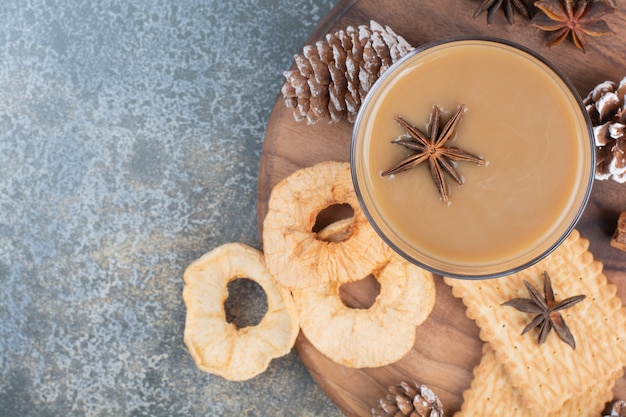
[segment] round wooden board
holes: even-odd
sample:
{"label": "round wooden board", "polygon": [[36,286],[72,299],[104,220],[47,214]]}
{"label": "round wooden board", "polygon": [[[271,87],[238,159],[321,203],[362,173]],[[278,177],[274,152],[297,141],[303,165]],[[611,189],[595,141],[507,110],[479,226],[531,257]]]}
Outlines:
{"label": "round wooden board", "polygon": [[[517,14],[515,26],[509,25],[500,10],[489,27],[484,14],[474,20],[472,16],[479,0],[389,0],[382,2],[371,0],[342,0],[320,24],[306,43],[312,43],[337,30],[369,23],[372,19],[391,28],[415,46],[431,41],[458,35],[489,35],[507,39],[524,45],[540,53],[566,74],[583,98],[597,84],[606,80],[620,81],[626,74],[626,9],[618,4],[619,13],[605,17],[615,34],[589,40],[586,54],[575,48],[569,39],[560,45],[547,49],[543,32],[537,31]],[[403,380],[417,380],[430,386],[440,396],[448,416],[460,409],[463,391],[471,385],[473,367],[480,362],[482,344],[475,323],[465,317],[465,308],[439,277],[435,277],[437,288],[436,306],[427,320],[417,330],[417,341],[410,353],[397,363],[379,368],[350,369],[332,362],[317,351],[301,333],[296,343],[297,352],[315,380],[347,416],[367,416],[379,398],[386,394],[386,388]],[[349,123],[307,125],[295,122],[279,94],[268,124],[261,159],[258,182],[258,223],[261,234],[271,188],[278,182],[296,170],[326,160],[348,161],[352,127]],[[612,181],[596,181],[590,201],[577,227],[583,236],[590,240],[590,249],[596,258],[603,262],[608,279],[618,285],[618,295],[626,302],[626,254],[608,245],[620,212],[626,210],[626,186]],[[373,289],[366,286],[353,286],[348,292],[357,301],[372,296]],[[626,377],[618,380],[614,390],[615,398],[626,399]]]}

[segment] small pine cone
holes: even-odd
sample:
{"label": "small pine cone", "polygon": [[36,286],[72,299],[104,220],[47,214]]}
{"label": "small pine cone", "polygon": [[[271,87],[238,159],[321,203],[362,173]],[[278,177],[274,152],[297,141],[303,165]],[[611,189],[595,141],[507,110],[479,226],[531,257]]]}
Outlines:
{"label": "small pine cone", "polygon": [[353,123],[363,100],[374,83],[387,68],[414,49],[405,39],[398,35],[390,28],[371,21],[369,26],[362,25],[357,28],[350,26],[345,30],[326,35],[325,40],[304,47],[302,54],[294,56],[295,68],[284,72],[285,81],[281,89],[286,106],[293,109],[293,114],[296,121],[306,120],[308,124],[314,124],[321,120],[326,120],[330,123],[345,119]]}
{"label": "small pine cone", "polygon": [[597,85],[584,100],[584,104],[592,122],[596,148],[596,165],[595,178],[599,180],[611,179],[620,183],[626,182],[626,102],[625,98],[626,90],[626,77],[618,84],[612,81],[606,81]]}
{"label": "small pine cone", "polygon": [[443,417],[444,413],[442,403],[432,390],[425,385],[414,382],[410,384],[406,382],[402,382],[398,385],[389,387],[389,394],[384,398],[380,398],[378,407],[371,410],[373,417]]}
{"label": "small pine cone", "polygon": [[626,402],[621,400],[619,401],[615,401],[612,406],[611,410],[611,414],[604,416],[607,417],[626,417]]}

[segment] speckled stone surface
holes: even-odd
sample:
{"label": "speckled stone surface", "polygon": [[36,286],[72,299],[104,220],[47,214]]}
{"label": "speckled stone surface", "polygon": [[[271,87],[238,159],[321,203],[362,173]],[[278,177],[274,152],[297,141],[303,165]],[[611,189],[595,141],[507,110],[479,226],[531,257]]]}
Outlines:
{"label": "speckled stone surface", "polygon": [[[247,382],[230,382],[198,370],[183,344],[185,308],[181,295],[183,269],[203,253],[225,242],[241,242],[260,248],[255,214],[257,173],[265,128],[282,80],[282,74],[318,22],[332,7],[336,0],[188,1],[143,1],[3,0],[0,5],[0,416],[337,416],[341,413],[314,382],[294,352],[272,362],[265,373]],[[240,296],[262,310],[261,293],[254,286],[241,286]]]}

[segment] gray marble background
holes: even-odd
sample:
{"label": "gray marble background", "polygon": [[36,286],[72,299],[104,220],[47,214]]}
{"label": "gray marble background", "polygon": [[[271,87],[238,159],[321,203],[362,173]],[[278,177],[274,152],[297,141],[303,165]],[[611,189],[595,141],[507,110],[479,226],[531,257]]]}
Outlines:
{"label": "gray marble background", "polygon": [[[282,71],[288,68],[317,23],[334,6],[335,0],[184,1],[98,0],[3,0],[0,5],[0,416],[336,416],[341,415],[309,375],[294,352],[273,362],[265,373],[249,381],[232,383],[198,370],[183,344],[185,309],[181,295],[183,269],[203,253],[225,242],[241,242],[260,248],[255,214],[257,173],[265,127],[282,81]],[[259,299],[258,290],[243,286],[242,299]]]}

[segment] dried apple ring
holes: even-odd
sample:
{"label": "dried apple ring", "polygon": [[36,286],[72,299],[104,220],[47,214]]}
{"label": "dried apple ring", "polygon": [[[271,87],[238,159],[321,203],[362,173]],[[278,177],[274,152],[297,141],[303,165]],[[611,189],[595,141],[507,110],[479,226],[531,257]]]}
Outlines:
{"label": "dried apple ring", "polygon": [[346,218],[334,222],[328,225],[317,232],[317,239],[324,241],[333,242],[337,243],[342,241],[349,237],[351,233],[351,227],[353,222],[352,218]]}
{"label": "dried apple ring", "polygon": [[[187,267],[184,274],[185,286],[183,290],[183,298],[187,309],[184,336],[184,341],[198,368],[204,371],[218,375],[229,380],[247,380],[265,371],[271,360],[287,354],[293,346],[299,330],[297,311],[290,292],[276,283],[267,270],[262,253],[246,245],[239,243],[229,243],[216,248],[207,253]],[[238,278],[247,278],[259,284],[265,293],[267,300],[267,312],[258,325],[245,327],[238,329],[235,324],[226,321],[224,302],[228,297],[227,283]]]}
{"label": "dried apple ring", "polygon": [[356,368],[383,366],[398,361],[414,346],[416,335],[416,327],[430,315],[435,303],[435,287],[432,274],[394,254],[383,268],[370,272],[380,283],[380,292],[371,306],[366,309],[356,309],[348,307],[342,302],[340,292],[341,284],[330,282],[316,286],[294,290],[293,294],[300,316],[300,326],[307,339],[323,354],[332,360],[347,367]]}
{"label": "dried apple ring", "polygon": [[[269,201],[269,209],[263,224],[263,243],[266,262],[271,273],[280,284],[289,288],[301,288],[331,281],[343,283],[359,279],[381,266],[388,258],[391,252],[369,223],[359,205],[352,183],[349,162],[326,161],[297,171],[284,179],[273,188]],[[317,216],[324,209],[335,204],[349,204],[353,210],[353,217],[347,237],[338,242],[334,242],[322,239],[313,230]]]}

